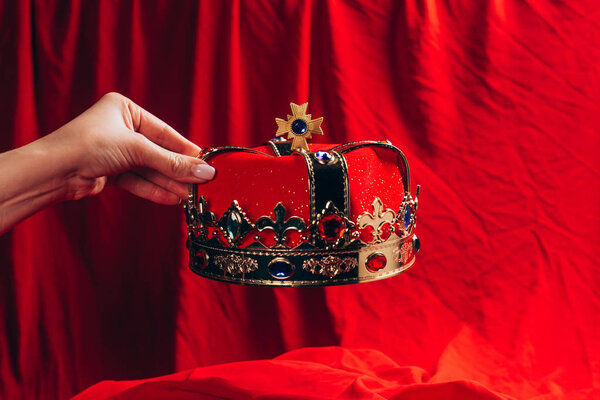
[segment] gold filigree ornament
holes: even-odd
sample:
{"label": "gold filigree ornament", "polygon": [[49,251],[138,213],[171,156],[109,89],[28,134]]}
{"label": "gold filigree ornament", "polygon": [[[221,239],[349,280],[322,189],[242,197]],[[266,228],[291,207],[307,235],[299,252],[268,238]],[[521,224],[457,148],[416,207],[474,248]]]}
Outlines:
{"label": "gold filigree ornament", "polygon": [[227,274],[233,275],[246,274],[258,270],[258,264],[257,260],[251,258],[239,256],[240,255],[229,254],[231,255],[217,255],[215,258],[215,262],[219,269],[223,271]]}
{"label": "gold filigree ornament", "polygon": [[287,120],[276,118],[275,120],[278,126],[276,134],[277,138],[287,134],[287,139],[293,139],[291,150],[300,151],[309,151],[307,140],[312,138],[312,134],[318,134],[323,135],[321,124],[324,118],[311,119],[311,114],[306,114],[308,103],[300,105],[294,103],[290,103],[292,111],[292,115],[287,114]]}
{"label": "gold filigree ornament", "polygon": [[358,267],[358,263],[357,260],[351,257],[347,257],[343,258],[330,255],[320,259],[313,258],[303,261],[303,269],[312,273],[313,274],[319,274],[327,277],[331,279],[338,275],[352,270]]}

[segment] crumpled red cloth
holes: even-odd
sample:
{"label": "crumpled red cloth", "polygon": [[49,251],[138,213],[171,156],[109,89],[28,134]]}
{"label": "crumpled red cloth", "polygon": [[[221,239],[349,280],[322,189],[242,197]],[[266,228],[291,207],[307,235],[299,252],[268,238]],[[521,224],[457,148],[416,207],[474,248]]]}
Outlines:
{"label": "crumpled red cloth", "polygon": [[248,399],[379,399],[414,400],[428,398],[434,399],[497,400],[513,398],[493,391],[474,381],[457,381],[437,382],[429,377],[426,371],[418,367],[402,367],[377,350],[353,350],[336,347],[306,348],[286,353],[272,360],[266,360],[231,363],[193,369],[151,379],[131,381],[108,381],[95,384],[72,399],[77,400],[116,399],[122,400],[131,399],[213,399],[217,398]]}
{"label": "crumpled red cloth", "polygon": [[[323,131],[312,142],[339,143],[355,140],[389,140],[403,150],[410,164],[412,185],[421,184],[417,233],[423,244],[412,269],[394,278],[366,284],[324,288],[281,288],[243,287],[200,278],[187,269],[186,233],[182,208],[154,205],[111,187],[93,198],[51,206],[0,237],[0,399],[66,399],[101,381],[130,381],[192,370],[200,385],[247,393],[294,390],[294,378],[330,371],[336,379],[318,380],[319,390],[332,395],[370,385],[382,393],[437,398],[436,388],[506,394],[522,399],[599,398],[600,378],[600,4],[599,0],[564,1],[528,0],[469,1],[465,0],[348,0],[112,1],[0,0],[0,152],[28,143],[65,124],[110,90],[123,93],[202,147],[221,145],[258,146],[276,133],[275,120],[290,112],[289,102],[305,103],[314,118],[324,116]],[[358,382],[336,354],[365,359]],[[312,350],[275,358],[291,350],[331,346],[375,352]],[[380,367],[404,374],[402,379],[379,374]],[[304,365],[290,377],[282,371],[297,366],[302,353]],[[252,377],[248,386],[241,386],[243,376]],[[269,380],[270,373],[279,373],[279,380]]]}

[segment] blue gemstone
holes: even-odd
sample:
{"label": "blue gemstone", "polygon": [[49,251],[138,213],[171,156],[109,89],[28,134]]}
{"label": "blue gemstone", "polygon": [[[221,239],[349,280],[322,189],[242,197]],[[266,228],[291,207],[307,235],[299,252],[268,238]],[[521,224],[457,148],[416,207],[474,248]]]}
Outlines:
{"label": "blue gemstone", "polygon": [[404,218],[405,228],[408,228],[410,224],[411,220],[411,208],[408,206],[407,206],[405,211]]}
{"label": "blue gemstone", "polygon": [[333,157],[332,156],[331,154],[325,151],[317,151],[315,154],[317,158],[318,159],[322,161],[327,162],[331,161]]}
{"label": "blue gemstone", "polygon": [[280,260],[275,260],[269,264],[268,269],[270,274],[277,279],[285,279],[291,276],[294,272],[295,267],[287,260],[282,259]]}
{"label": "blue gemstone", "polygon": [[305,121],[301,119],[297,119],[292,122],[291,127],[293,133],[297,135],[301,135],[305,133],[307,129],[307,125]]}

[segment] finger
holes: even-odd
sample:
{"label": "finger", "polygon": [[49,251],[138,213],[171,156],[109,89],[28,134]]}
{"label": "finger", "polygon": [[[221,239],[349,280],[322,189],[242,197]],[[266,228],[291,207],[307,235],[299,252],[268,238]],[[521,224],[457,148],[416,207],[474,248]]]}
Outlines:
{"label": "finger", "polygon": [[121,174],[114,179],[114,184],[117,185],[135,195],[139,197],[144,198],[159,204],[172,205],[180,204],[181,199],[178,195],[167,190],[131,172],[127,172],[122,174]]}
{"label": "finger", "polygon": [[134,170],[135,174],[163,188],[168,191],[178,195],[178,196],[182,198],[186,198],[188,194],[188,185],[174,180],[157,171],[147,168],[138,168]]}
{"label": "finger", "polygon": [[135,147],[136,151],[136,165],[153,169],[174,180],[181,182],[192,183],[201,183],[214,178],[215,173],[215,169],[202,160],[167,150],[161,147],[140,135],[138,139],[138,143]]}
{"label": "finger", "polygon": [[132,127],[134,131],[140,133],[158,145],[172,151],[191,156],[196,156],[200,153],[201,148],[185,138],[171,127],[167,124],[129,99],[127,99],[127,109],[131,116]]}

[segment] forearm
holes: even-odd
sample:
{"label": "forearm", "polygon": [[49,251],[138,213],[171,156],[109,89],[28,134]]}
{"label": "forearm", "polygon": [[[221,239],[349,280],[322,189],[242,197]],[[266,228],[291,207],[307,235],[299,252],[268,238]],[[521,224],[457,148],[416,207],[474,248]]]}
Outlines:
{"label": "forearm", "polygon": [[20,221],[24,219],[45,207],[68,198],[68,188],[67,184],[69,175],[75,172],[71,157],[62,144],[57,144],[55,139],[51,137],[47,137],[14,150],[0,154],[0,235],[7,231]]}

